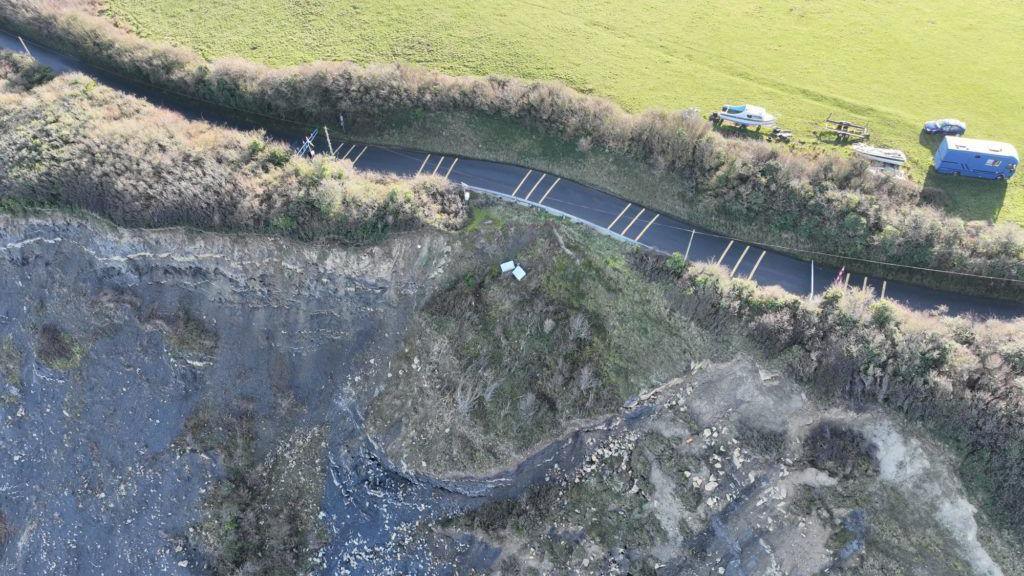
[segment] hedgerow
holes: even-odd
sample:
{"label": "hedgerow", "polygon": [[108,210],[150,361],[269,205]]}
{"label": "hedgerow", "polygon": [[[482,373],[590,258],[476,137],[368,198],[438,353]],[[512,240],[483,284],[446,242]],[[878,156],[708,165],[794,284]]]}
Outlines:
{"label": "hedgerow", "polygon": [[0,198],[79,208],[101,214],[119,224],[135,226],[189,225],[206,229],[273,231],[305,239],[333,238],[350,243],[376,242],[390,231],[426,225],[442,228],[459,227],[467,215],[461,193],[443,179],[428,176],[410,180],[353,171],[350,163],[329,159],[310,160],[293,156],[287,148],[266,141],[261,133],[246,133],[194,122],[103,86],[80,74],[63,75],[49,80],[22,57],[0,52]]}
{"label": "hedgerow", "polygon": [[[237,110],[298,121],[331,122],[343,111],[351,121],[374,121],[412,111],[460,111],[505,117],[587,148],[596,146],[679,176],[678,200],[661,208],[742,234],[749,240],[906,265],[1024,281],[1024,230],[1013,224],[968,223],[921,204],[920,186],[872,173],[864,162],[830,155],[811,157],[758,141],[724,138],[710,129],[709,124],[693,114],[661,111],[630,114],[607,100],[579,93],[559,84],[494,77],[454,77],[411,66],[395,64],[362,67],[351,63],[317,63],[277,70],[234,58],[208,62],[193,52],[137,38],[95,14],[97,6],[86,0],[64,3],[0,0],[0,24],[19,30],[125,76]],[[854,269],[961,290],[1024,299],[1020,284],[891,268],[860,261],[843,262]]]}

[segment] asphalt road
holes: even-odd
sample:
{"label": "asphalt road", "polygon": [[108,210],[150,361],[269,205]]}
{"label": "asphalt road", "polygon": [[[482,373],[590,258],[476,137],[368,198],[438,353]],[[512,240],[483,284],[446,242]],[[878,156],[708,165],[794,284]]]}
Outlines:
{"label": "asphalt road", "polygon": [[[525,167],[426,152],[345,142],[340,130],[333,135],[336,157],[352,160],[358,169],[393,173],[404,176],[426,173],[442,175],[473,190],[540,207],[554,213],[563,214],[623,240],[667,253],[679,252],[694,261],[715,262],[725,266],[736,277],[750,278],[763,285],[777,285],[794,294],[819,295],[837,281],[860,287],[870,287],[878,294],[917,310],[928,310],[943,306],[952,314],[973,314],[980,317],[1012,318],[1024,315],[1024,303],[967,295],[857,274],[839,274],[839,270],[751,244],[725,238],[670,216],[630,202],[598,189]],[[244,129],[267,128],[217,112],[217,108],[183,97],[165,94],[98,69],[74,57],[63,55],[31,42],[27,45],[36,59],[58,71],[76,71],[91,75],[106,84],[176,111],[189,118],[206,120]],[[298,146],[306,134],[271,127],[267,134]],[[0,47],[21,52],[22,48],[18,38],[0,30]],[[317,153],[330,153],[322,133],[314,142]]]}

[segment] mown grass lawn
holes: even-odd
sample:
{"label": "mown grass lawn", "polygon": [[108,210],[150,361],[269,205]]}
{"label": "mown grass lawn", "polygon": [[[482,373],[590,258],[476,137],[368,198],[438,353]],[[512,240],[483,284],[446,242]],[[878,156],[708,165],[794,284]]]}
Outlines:
{"label": "mown grass lawn", "polygon": [[419,0],[128,0],[106,0],[111,16],[143,35],[193,47],[209,58],[235,55],[279,66],[315,60],[406,61],[456,74],[503,74],[535,79],[558,79],[583,91],[609,96],[629,109],[699,107],[706,113],[725,102],[761,104],[777,114],[783,126],[797,132],[800,148],[832,148],[818,141],[813,132],[828,114],[869,123],[875,144],[899,147],[910,155],[912,178],[943,190],[946,209],[965,218],[1024,222],[1024,176],[1019,175],[1007,185],[930,175],[931,150],[938,140],[920,137],[920,124],[930,118],[954,116],[969,122],[969,136],[1008,141],[1024,151],[1024,37],[1019,30],[1024,4],[989,0],[794,1],[564,0],[560,2]]}

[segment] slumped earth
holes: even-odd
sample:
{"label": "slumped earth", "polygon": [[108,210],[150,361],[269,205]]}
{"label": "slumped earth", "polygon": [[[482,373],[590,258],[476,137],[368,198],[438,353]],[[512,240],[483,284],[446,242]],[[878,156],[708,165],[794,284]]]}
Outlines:
{"label": "slumped earth", "polygon": [[[49,213],[0,218],[0,572],[7,574],[836,574],[1013,574],[1021,571],[1014,539],[987,524],[960,487],[949,453],[920,432],[877,411],[857,412],[815,397],[725,328],[712,333],[690,321],[673,290],[635,252],[574,226],[511,208],[479,205],[467,231],[451,234],[429,231],[401,234],[374,248],[338,248],[249,235],[217,235],[180,230],[124,230],[90,218]],[[494,271],[508,257],[523,263],[529,274],[521,284]]]}

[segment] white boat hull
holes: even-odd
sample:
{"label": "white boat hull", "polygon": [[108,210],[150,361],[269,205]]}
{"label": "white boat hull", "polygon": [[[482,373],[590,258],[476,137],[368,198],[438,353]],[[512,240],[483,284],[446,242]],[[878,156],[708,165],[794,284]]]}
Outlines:
{"label": "white boat hull", "polygon": [[853,149],[855,154],[869,161],[896,166],[902,166],[907,160],[906,156],[902,151],[894,149],[885,149],[862,145],[854,145]]}
{"label": "white boat hull", "polygon": [[718,111],[717,116],[720,121],[725,121],[744,126],[767,127],[776,125],[776,120],[772,117],[759,119],[753,118],[748,118],[741,115],[734,115]]}

